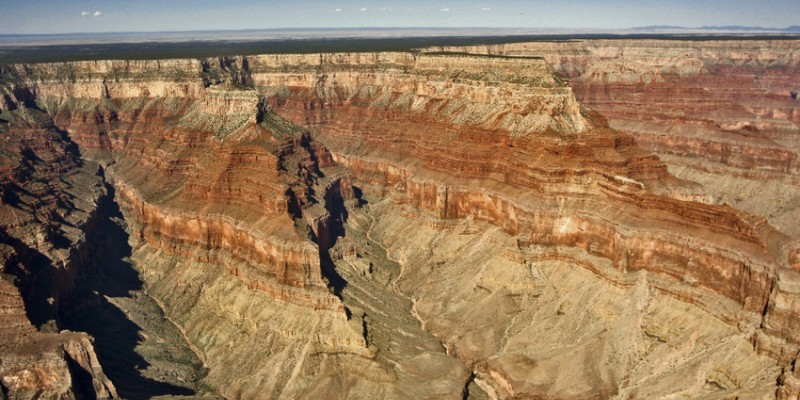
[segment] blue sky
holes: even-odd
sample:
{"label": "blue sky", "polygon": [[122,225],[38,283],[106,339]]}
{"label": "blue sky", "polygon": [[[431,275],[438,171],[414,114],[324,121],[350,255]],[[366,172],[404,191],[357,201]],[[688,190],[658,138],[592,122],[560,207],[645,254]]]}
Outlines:
{"label": "blue sky", "polygon": [[381,0],[285,0],[279,1],[231,0],[0,0],[0,34],[151,31],[164,31],[299,28],[413,27],[589,28],[594,29],[609,29],[651,25],[674,25],[691,26],[714,25],[739,25],[777,27],[800,25],[800,0],[638,0],[505,0],[407,0],[403,1]]}

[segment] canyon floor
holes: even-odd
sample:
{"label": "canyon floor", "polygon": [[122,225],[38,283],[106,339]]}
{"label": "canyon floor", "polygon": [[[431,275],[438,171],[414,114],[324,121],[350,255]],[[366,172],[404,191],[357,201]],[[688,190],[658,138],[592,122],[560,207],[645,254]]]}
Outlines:
{"label": "canyon floor", "polygon": [[148,60],[102,60],[0,65],[0,387],[3,399],[110,398],[586,399],[607,398],[799,399],[800,391],[800,183],[800,104],[793,95],[800,84],[800,45],[793,39],[656,40],[606,39],[436,46],[396,52],[321,53]]}

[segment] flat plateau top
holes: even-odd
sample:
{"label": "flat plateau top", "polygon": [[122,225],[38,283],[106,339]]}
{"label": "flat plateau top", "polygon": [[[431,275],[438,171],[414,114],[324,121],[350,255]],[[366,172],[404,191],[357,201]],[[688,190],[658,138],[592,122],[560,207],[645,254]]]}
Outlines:
{"label": "flat plateau top", "polygon": [[234,38],[220,40],[177,37],[172,40],[167,37],[151,37],[147,35],[137,38],[133,36],[111,36],[102,41],[78,37],[68,40],[46,36],[26,36],[0,35],[0,64],[9,64],[119,59],[131,60],[148,59],[202,58],[220,56],[266,54],[410,51],[436,46],[467,46],[530,42],[556,42],[607,39],[716,41],[727,40],[800,40],[800,35],[784,34],[754,34],[748,35],[726,34],[537,34],[533,35],[510,35],[494,36],[484,35],[381,37],[297,37],[260,40],[256,39]]}

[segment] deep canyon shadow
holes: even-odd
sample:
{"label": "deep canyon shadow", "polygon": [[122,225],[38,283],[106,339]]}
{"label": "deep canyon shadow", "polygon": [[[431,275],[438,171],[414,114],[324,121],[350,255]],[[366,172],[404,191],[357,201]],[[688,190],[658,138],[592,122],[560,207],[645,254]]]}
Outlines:
{"label": "deep canyon shadow", "polygon": [[128,234],[124,228],[123,217],[115,200],[113,187],[106,185],[108,193],[99,200],[96,213],[86,225],[86,236],[84,244],[70,255],[72,264],[79,272],[75,290],[60,307],[63,327],[72,330],[89,332],[94,338],[97,355],[106,375],[112,380],[121,397],[129,399],[145,399],[162,395],[194,395],[194,390],[153,380],[142,375],[140,371],[150,364],[135,350],[141,339],[142,328],[131,320],[119,307],[109,301],[108,297],[127,298],[142,296],[143,282],[140,278],[138,272],[128,260],[133,251],[128,242]]}
{"label": "deep canyon shadow", "polygon": [[321,272],[334,294],[341,299],[342,297],[342,291],[348,284],[347,280],[336,270],[335,264],[330,254],[330,250],[334,247],[339,237],[344,237],[346,232],[344,227],[349,216],[344,200],[341,194],[341,182],[336,183],[337,188],[333,190],[328,190],[325,194],[325,207],[329,214],[329,218],[326,225],[326,232],[320,232],[319,237],[311,237],[317,244],[319,249]]}

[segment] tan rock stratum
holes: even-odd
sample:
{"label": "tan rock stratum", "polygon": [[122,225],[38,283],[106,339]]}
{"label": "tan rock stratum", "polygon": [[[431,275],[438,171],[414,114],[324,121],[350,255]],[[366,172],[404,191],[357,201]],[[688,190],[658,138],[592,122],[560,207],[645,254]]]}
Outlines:
{"label": "tan rock stratum", "polygon": [[349,53],[226,57],[197,60],[102,61],[0,66],[0,261],[0,386],[4,398],[132,398],[567,399],[617,398],[796,399],[800,396],[800,163],[798,156],[800,105],[790,94],[800,83],[800,48],[798,41],[698,41],[598,40],[429,49],[411,53]]}

